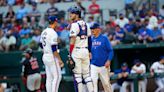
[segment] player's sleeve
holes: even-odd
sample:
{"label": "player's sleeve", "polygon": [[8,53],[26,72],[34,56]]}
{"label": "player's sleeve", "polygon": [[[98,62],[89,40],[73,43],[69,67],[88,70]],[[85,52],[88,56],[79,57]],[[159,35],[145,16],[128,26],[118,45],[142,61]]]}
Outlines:
{"label": "player's sleeve", "polygon": [[143,73],[147,72],[146,71],[146,67],[144,63],[143,65]]}
{"label": "player's sleeve", "polygon": [[56,32],[52,32],[54,33],[50,34],[50,40],[51,48],[53,52],[57,51],[57,47],[58,43],[57,38],[58,40],[58,36]]}
{"label": "player's sleeve", "polygon": [[155,70],[156,66],[156,63],[153,63],[150,69],[151,69]]}
{"label": "player's sleeve", "polygon": [[58,43],[57,38],[58,40],[58,36],[56,32],[54,32],[50,34],[50,44],[53,45],[57,45]]}
{"label": "player's sleeve", "polygon": [[105,38],[105,42],[106,48],[109,53],[108,54],[108,60],[110,60],[111,61],[114,55],[113,49],[111,44],[108,38],[106,36]]}
{"label": "player's sleeve", "polygon": [[78,32],[79,29],[77,24],[76,23],[72,23],[74,24],[71,24],[70,31],[70,37],[75,36],[77,36]]}

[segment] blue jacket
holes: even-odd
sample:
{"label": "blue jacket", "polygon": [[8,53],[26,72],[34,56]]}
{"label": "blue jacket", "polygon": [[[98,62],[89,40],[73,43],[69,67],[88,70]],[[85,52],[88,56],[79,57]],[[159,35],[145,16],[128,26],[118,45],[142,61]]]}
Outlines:
{"label": "blue jacket", "polygon": [[100,67],[105,65],[106,61],[109,60],[111,61],[113,57],[113,49],[107,37],[101,34],[97,37],[98,38],[92,37],[92,47],[91,51],[92,55],[91,64],[95,65]]}

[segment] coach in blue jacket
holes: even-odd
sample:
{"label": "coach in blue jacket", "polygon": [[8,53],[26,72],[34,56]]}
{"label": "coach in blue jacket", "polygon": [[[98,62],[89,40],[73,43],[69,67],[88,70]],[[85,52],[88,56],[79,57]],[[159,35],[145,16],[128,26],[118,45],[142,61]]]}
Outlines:
{"label": "coach in blue jacket", "polygon": [[101,29],[99,24],[97,23],[93,23],[90,28],[92,31],[93,36],[92,39],[92,47],[91,51],[92,55],[91,62],[91,74],[94,86],[94,92],[98,92],[98,79],[99,77],[103,85],[104,89],[105,92],[112,92],[109,76],[110,69],[110,65],[113,55],[113,50],[111,45],[107,37],[101,34]]}

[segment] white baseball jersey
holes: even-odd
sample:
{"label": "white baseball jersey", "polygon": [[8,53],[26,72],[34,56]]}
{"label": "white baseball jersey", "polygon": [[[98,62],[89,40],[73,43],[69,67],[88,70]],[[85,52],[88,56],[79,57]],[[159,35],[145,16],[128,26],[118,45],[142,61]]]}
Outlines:
{"label": "white baseball jersey", "polygon": [[58,59],[54,57],[52,49],[52,45],[56,45],[58,44],[57,40],[58,36],[54,29],[50,28],[46,28],[41,34],[41,38],[40,40],[42,44],[43,48],[43,54],[44,52],[42,59],[45,65],[46,77],[46,88],[47,92],[58,92],[58,90],[61,79],[62,75],[61,77],[61,71],[58,61]]}
{"label": "white baseball jersey", "polygon": [[54,29],[50,28],[46,28],[41,34],[41,39],[40,40],[43,46],[43,50],[44,54],[53,54],[51,46],[53,45],[57,45],[58,44],[57,40],[58,36],[56,32],[55,33]]}
{"label": "white baseball jersey", "polygon": [[75,36],[76,38],[75,45],[74,43],[74,48],[72,52],[72,55],[71,55],[76,64],[75,63],[75,68],[73,70],[76,83],[77,81],[76,87],[77,85],[77,91],[79,92],[83,92],[83,88],[82,79],[83,76],[85,83],[86,81],[86,85],[88,89],[88,92],[93,92],[93,88],[92,81],[90,74],[90,65],[89,52],[87,48],[88,46],[88,36],[92,35],[91,34],[91,31],[88,24],[82,20],[80,20],[76,22],[71,24],[70,33],[70,37],[71,37]]}
{"label": "white baseball jersey", "polygon": [[[79,21],[78,21],[74,23],[71,24],[70,35],[71,36],[76,36],[75,48],[76,47],[88,47],[88,37],[86,37],[91,35],[91,31],[88,24],[86,23],[82,20],[81,20]],[[87,32],[83,31],[80,31],[79,24],[81,26],[82,30],[86,30],[85,29],[87,26],[87,30],[86,28]]]}
{"label": "white baseball jersey", "polygon": [[[141,65],[137,67],[135,64],[133,67],[134,68],[138,71],[139,70],[143,70],[144,72],[142,73],[146,73],[146,68],[145,64],[141,64]],[[136,73],[136,70],[135,72],[132,68],[131,73]]]}
{"label": "white baseball jersey", "polygon": [[153,69],[155,73],[164,73],[164,65],[159,62],[154,62],[151,67],[151,69]]}

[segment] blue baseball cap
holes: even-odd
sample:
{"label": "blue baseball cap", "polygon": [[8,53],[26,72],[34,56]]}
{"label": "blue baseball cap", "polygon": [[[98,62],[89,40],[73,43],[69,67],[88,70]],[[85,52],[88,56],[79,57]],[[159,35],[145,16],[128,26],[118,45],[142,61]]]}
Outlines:
{"label": "blue baseball cap", "polygon": [[100,28],[100,27],[99,23],[95,23],[97,22],[93,23],[90,27],[90,29],[93,29]]}
{"label": "blue baseball cap", "polygon": [[52,22],[57,21],[58,23],[58,18],[55,16],[49,16],[48,19],[49,22]]}

